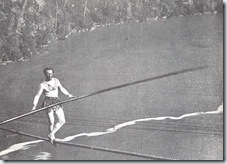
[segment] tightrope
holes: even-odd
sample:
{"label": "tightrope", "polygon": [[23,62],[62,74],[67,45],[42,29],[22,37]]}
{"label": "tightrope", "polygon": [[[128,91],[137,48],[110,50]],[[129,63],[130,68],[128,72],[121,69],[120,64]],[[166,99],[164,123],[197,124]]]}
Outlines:
{"label": "tightrope", "polygon": [[26,116],[42,111],[55,106],[58,105],[66,103],[88,97],[102,93],[113,90],[129,86],[141,83],[146,82],[163,78],[170,76],[176,75],[178,74],[185,73],[189,72],[206,68],[208,66],[201,66],[203,67],[192,68],[179,71],[165,74],[158,76],[146,79],[133,82],[109,88],[97,91],[90,94],[85,95],[78,97],[71,98],[54,104],[38,109],[21,115],[15,117],[4,121],[0,123],[0,125],[2,125],[13,121]]}
{"label": "tightrope", "polygon": [[[112,149],[100,147],[92,146],[81,144],[79,144],[68,142],[54,141],[58,144],[60,144],[70,146],[83,148],[93,150],[108,152],[118,154],[120,154],[132,156],[143,158],[155,160],[177,160],[179,159],[168,158],[157,156],[152,155],[144,154],[133,152],[126,151],[122,150]],[[1,130],[7,131],[13,133],[18,134],[29,137],[42,140],[49,142],[49,140],[50,139],[39,136],[26,133],[19,131],[11,130],[3,128],[0,127]]]}

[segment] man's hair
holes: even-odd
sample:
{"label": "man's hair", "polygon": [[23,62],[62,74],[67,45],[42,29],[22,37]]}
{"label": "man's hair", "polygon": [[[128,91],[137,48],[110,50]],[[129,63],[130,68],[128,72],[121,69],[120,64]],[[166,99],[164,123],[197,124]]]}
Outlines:
{"label": "man's hair", "polygon": [[54,72],[53,68],[50,67],[45,67],[47,68],[44,68],[43,72],[45,76],[46,74],[47,69],[48,70],[52,70],[53,72],[54,74]]}

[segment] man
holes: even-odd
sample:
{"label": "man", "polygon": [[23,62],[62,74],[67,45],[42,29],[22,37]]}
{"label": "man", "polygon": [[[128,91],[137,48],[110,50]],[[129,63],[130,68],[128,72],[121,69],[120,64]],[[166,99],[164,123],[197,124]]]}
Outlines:
{"label": "man", "polygon": [[[74,97],[76,97],[72,95],[63,87],[58,79],[53,77],[54,71],[51,67],[46,67],[43,71],[46,79],[39,85],[39,89],[35,97],[34,98],[32,111],[35,110],[39,101],[39,99],[42,93],[45,95],[45,99],[44,99],[42,107],[47,106],[60,102],[60,101],[58,97],[58,90],[59,88],[61,92],[70,98]],[[49,128],[50,134],[48,135],[48,139],[49,137],[51,143],[53,144],[55,138],[55,134],[65,123],[65,117],[62,105],[58,105],[47,109],[47,113],[49,122]],[[55,113],[58,119],[57,123],[54,126],[54,113]]]}

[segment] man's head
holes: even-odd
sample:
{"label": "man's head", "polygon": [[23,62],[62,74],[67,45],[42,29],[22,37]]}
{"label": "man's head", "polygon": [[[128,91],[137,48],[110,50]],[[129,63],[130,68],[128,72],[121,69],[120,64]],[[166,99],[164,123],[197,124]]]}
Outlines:
{"label": "man's head", "polygon": [[53,76],[54,71],[53,68],[49,67],[46,67],[46,69],[45,67],[43,71],[46,78],[46,80],[51,80]]}

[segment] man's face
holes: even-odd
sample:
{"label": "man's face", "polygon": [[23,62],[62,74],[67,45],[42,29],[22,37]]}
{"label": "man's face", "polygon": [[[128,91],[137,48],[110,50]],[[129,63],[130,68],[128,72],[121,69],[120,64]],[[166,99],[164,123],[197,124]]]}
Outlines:
{"label": "man's face", "polygon": [[46,80],[51,80],[53,76],[53,71],[51,70],[46,70],[45,72]]}

